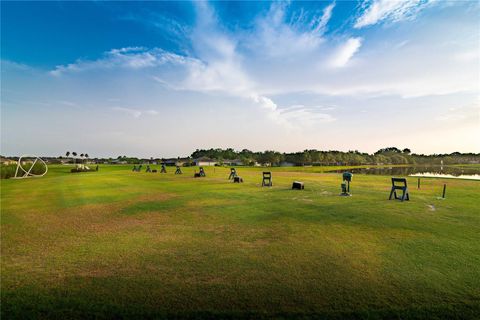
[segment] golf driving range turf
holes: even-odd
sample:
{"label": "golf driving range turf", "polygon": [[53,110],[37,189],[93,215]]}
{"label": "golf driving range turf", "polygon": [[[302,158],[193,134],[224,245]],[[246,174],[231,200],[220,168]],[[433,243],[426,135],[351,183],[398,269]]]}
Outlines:
{"label": "golf driving range turf", "polygon": [[[422,179],[421,189],[417,190],[417,178],[408,177],[411,201],[387,201],[391,184],[389,176],[354,175],[351,187],[352,197],[340,197],[341,174],[319,172],[319,168],[283,169],[273,167],[273,188],[261,188],[261,168],[236,168],[245,183],[235,184],[228,180],[230,168],[206,167],[206,178],[192,178],[195,167],[182,168],[184,175],[174,175],[175,167],[168,167],[166,174],[131,171],[132,166],[104,166],[97,172],[69,174],[69,166],[51,166],[46,177],[1,181],[1,318],[163,318],[188,317],[267,318],[271,317],[298,318],[478,318],[480,313],[480,182],[455,179]],[[290,190],[293,180],[305,181],[305,190]],[[443,183],[447,184],[446,199],[440,199]]]}

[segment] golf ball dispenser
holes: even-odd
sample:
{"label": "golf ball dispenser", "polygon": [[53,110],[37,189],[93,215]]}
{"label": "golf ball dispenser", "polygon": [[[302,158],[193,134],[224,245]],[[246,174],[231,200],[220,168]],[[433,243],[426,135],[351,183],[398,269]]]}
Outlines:
{"label": "golf ball dispenser", "polygon": [[350,191],[350,183],[352,179],[353,174],[349,172],[344,172],[342,176],[343,180],[343,181],[341,185],[341,191],[342,191],[340,195],[343,196],[351,196]]}
{"label": "golf ball dispenser", "polygon": [[206,177],[205,171],[204,171],[203,167],[200,167],[199,170],[198,174],[195,170],[194,174],[194,178]]}
{"label": "golf ball dispenser", "polygon": [[230,180],[235,178],[236,176],[237,178],[237,173],[235,168],[230,168],[231,171],[228,179]]}

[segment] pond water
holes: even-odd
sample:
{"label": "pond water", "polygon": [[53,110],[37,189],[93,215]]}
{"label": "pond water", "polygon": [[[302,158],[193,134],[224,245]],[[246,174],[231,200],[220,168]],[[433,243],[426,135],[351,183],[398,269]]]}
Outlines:
{"label": "pond water", "polygon": [[480,180],[480,169],[470,168],[464,168],[448,166],[412,166],[410,167],[387,167],[377,168],[379,167],[371,168],[358,168],[346,170],[336,170],[330,172],[335,172],[340,173],[348,171],[354,174],[369,174],[378,175],[401,176],[429,177],[442,178],[450,178],[467,179]]}

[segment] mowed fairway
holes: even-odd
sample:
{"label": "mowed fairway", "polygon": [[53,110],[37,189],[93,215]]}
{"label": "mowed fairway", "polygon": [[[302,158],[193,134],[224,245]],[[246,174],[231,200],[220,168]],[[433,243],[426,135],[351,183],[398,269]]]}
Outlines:
{"label": "mowed fairway", "polygon": [[[175,168],[168,167],[168,174],[131,172],[131,166],[101,166],[99,172],[70,174],[67,166],[55,166],[42,178],[1,181],[1,318],[39,318],[204,317],[220,316],[246,318],[292,317],[371,318],[479,318],[480,312],[480,182],[449,179],[423,179],[421,190],[416,190],[416,178],[409,178],[411,198],[410,202],[388,201],[390,176],[353,175],[352,197],[339,197],[341,174],[290,171],[273,168],[273,188],[261,188],[261,168],[237,168],[246,183],[234,184],[227,180],[229,169],[206,167],[207,178],[193,179],[194,168],[182,168],[184,175],[174,175]],[[293,180],[305,181],[305,191],[289,190]],[[447,186],[446,200],[439,199],[444,182]]]}

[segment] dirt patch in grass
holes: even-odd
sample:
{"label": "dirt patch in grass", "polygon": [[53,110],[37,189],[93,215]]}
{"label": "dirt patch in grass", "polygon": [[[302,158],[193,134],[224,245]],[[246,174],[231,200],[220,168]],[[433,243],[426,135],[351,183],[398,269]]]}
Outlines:
{"label": "dirt patch in grass", "polygon": [[[59,211],[43,210],[31,210],[18,213],[21,219],[30,222],[13,228],[2,226],[2,266],[11,271],[25,272],[41,274],[55,272],[57,278],[69,270],[75,262],[70,259],[72,265],[68,261],[68,255],[77,255],[79,260],[86,259],[90,256],[94,259],[101,259],[102,254],[99,249],[97,257],[92,250],[97,242],[100,246],[106,239],[110,244],[110,248],[104,248],[105,252],[109,250],[116,252],[118,248],[129,247],[121,240],[131,238],[134,242],[142,232],[148,234],[162,227],[168,229],[169,217],[164,215],[156,215],[147,217],[137,216],[131,216],[119,214],[123,209],[146,200],[167,201],[175,196],[167,194],[156,194],[126,201],[106,204],[91,204]],[[174,236],[166,231],[156,237],[170,238]],[[151,239],[145,239],[146,244]],[[91,243],[85,247],[81,247]]]}

